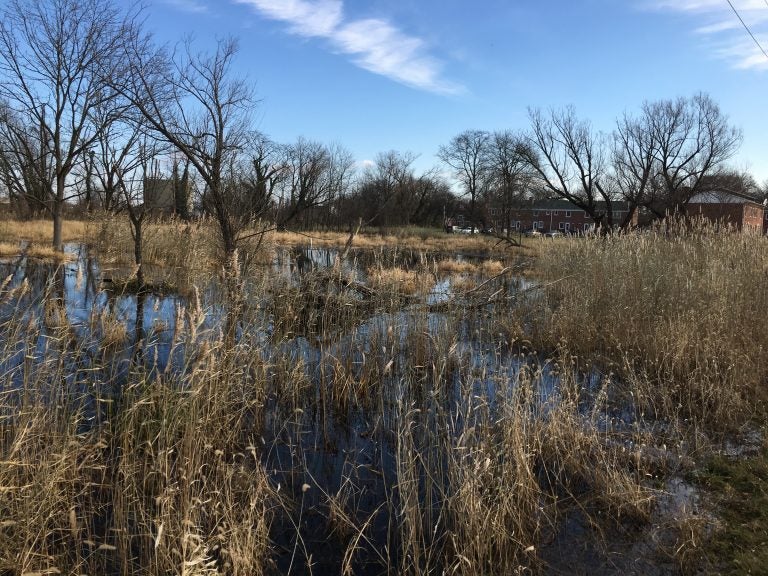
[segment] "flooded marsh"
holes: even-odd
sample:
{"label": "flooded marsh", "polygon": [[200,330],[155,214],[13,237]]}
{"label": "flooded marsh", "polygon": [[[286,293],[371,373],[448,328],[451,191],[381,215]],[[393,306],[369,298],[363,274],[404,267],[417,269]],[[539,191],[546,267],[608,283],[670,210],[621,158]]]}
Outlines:
{"label": "flooded marsh", "polygon": [[544,274],[533,281],[519,277],[519,263],[401,249],[340,251],[313,247],[280,248],[241,278],[244,301],[233,342],[222,330],[228,311],[217,277],[185,294],[114,291],[98,258],[82,246],[70,245],[71,261],[59,266],[20,257],[2,262],[0,433],[3,453],[0,570],[106,574],[212,573],[233,574],[469,574],[560,573],[575,564],[600,575],[644,567],[647,573],[678,574],[709,523],[698,511],[699,491],[683,481],[705,429],[689,434],[671,412],[652,413],[648,406],[665,404],[619,364],[608,359],[608,349],[577,350],[549,338],[567,288]]}

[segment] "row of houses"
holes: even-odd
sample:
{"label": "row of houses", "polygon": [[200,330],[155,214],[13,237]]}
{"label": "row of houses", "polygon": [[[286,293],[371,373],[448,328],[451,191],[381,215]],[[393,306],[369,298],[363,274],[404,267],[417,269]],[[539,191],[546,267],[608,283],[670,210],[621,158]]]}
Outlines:
{"label": "row of houses", "polygon": [[[595,224],[593,220],[585,211],[565,199],[547,199],[529,202],[530,204],[515,208],[503,214],[492,207],[485,208],[484,227],[494,227],[499,230],[509,227],[513,232],[536,231],[544,233],[558,231],[565,234],[588,233],[594,230]],[[688,217],[697,217],[746,232],[768,234],[768,211],[764,205],[751,198],[730,192],[707,192],[695,195],[684,207],[684,214]],[[597,209],[606,212],[611,209],[611,221],[615,227],[627,222],[629,226],[636,226],[641,223],[641,214],[637,209],[631,212],[629,203],[621,201],[611,202],[610,207],[603,202],[597,204]],[[448,226],[466,226],[470,222],[460,214],[446,222]]]}
{"label": "row of houses", "polygon": [[[546,232],[559,231],[565,234],[574,233],[587,233],[594,230],[595,224],[592,218],[583,210],[566,200],[559,200],[545,200],[534,202],[529,206],[510,211],[509,218],[509,224],[513,230],[518,231],[536,230],[542,233]],[[630,210],[627,202],[614,202],[610,204],[611,220],[616,226],[631,217],[631,224],[637,225],[637,213],[629,214]],[[609,207],[602,203],[598,203],[597,210],[607,211]]]}

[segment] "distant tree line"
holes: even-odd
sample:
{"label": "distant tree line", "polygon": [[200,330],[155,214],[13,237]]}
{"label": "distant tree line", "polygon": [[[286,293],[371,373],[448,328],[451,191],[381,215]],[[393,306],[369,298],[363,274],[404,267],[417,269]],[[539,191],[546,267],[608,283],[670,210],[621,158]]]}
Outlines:
{"label": "distant tree line", "polygon": [[[469,203],[469,213],[476,222],[488,218],[483,208],[491,204],[499,215],[495,220],[510,229],[509,214],[533,200],[543,198],[566,199],[586,213],[599,228],[627,227],[638,212],[651,221],[679,212],[697,193],[710,191],[731,192],[762,201],[768,191],[768,185],[761,189],[749,174],[736,171],[728,163],[738,150],[742,139],[741,131],[731,125],[716,103],[707,94],[697,94],[692,97],[644,103],[637,115],[626,114],[618,120],[612,134],[597,132],[588,121],[579,119],[572,107],[544,112],[538,109],[529,109],[530,128],[516,133],[469,130],[458,135],[440,149],[439,156],[453,170]],[[615,202],[622,202],[629,212],[613,210]],[[626,214],[620,222],[613,219],[617,211]]]}
{"label": "distant tree line", "polygon": [[[510,230],[515,210],[536,198],[565,198],[584,211],[598,227],[627,226],[634,211],[655,219],[679,210],[696,193],[712,189],[730,189],[755,196],[762,192],[749,175],[736,173],[728,165],[743,138],[708,95],[644,103],[637,114],[624,114],[609,135],[597,131],[570,108],[547,111],[530,109],[528,129],[517,131],[466,130],[437,150],[443,165],[420,173],[412,167],[417,157],[410,152],[384,151],[366,166],[359,166],[345,147],[301,138],[292,143],[278,143],[256,130],[252,115],[256,105],[252,85],[231,70],[239,48],[235,39],[220,40],[211,54],[199,53],[189,41],[173,48],[157,45],[142,27],[142,8],[121,9],[111,0],[8,0],[0,10],[0,190],[20,217],[47,215],[53,220],[53,246],[62,247],[61,225],[66,213],[72,209],[126,211],[139,236],[146,211],[143,194],[148,177],[171,180],[177,193],[192,193],[194,204],[178,200],[175,211],[181,218],[206,213],[217,222],[224,252],[229,258],[258,222],[274,227],[345,227],[357,221],[371,226],[440,226],[449,217],[461,212],[472,224],[488,224],[488,206],[493,206],[494,224]],[[631,212],[621,223],[613,220],[612,202],[627,202]]]}

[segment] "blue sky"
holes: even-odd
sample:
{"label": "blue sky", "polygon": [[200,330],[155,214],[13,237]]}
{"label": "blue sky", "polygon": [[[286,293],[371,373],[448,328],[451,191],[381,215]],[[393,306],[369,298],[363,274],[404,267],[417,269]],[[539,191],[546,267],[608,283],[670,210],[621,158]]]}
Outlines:
{"label": "blue sky", "polygon": [[[610,132],[620,114],[637,111],[644,101],[692,95],[699,91],[708,92],[745,136],[734,165],[751,171],[760,182],[768,180],[768,63],[725,0],[483,0],[477,3],[464,0],[151,0],[146,23],[159,41],[173,43],[192,33],[201,51],[212,46],[216,38],[237,36],[241,47],[236,72],[252,80],[260,103],[254,115],[259,129],[280,143],[301,137],[345,145],[361,163],[388,149],[418,153],[417,168],[424,169],[440,164],[435,156],[439,146],[464,129],[526,129],[528,107],[555,108],[572,105],[599,130]],[[731,0],[734,6],[763,46],[768,51],[768,0]]]}

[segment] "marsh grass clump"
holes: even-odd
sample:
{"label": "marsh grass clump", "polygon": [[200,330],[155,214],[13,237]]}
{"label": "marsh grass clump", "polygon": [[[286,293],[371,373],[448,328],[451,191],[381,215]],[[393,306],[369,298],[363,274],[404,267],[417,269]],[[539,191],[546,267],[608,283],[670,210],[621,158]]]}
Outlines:
{"label": "marsh grass clump", "polygon": [[483,260],[479,266],[480,272],[482,276],[487,277],[495,276],[502,273],[505,268],[504,263],[498,260],[494,260]]}
{"label": "marsh grass clump", "polygon": [[35,261],[60,264],[71,261],[75,259],[75,255],[65,252],[58,251],[49,246],[35,243],[2,241],[0,244],[0,258],[7,258],[12,259],[25,257]]}
{"label": "marsh grass clump", "polygon": [[574,239],[543,249],[539,264],[544,297],[539,303],[545,324],[537,336],[540,346],[551,347],[564,340],[572,352],[616,368],[636,396],[638,410],[649,417],[691,422],[687,427],[708,433],[733,429],[762,410],[768,366],[763,360],[768,338],[760,323],[754,321],[768,305],[768,293],[764,289],[764,279],[768,271],[768,247],[764,238],[731,232],[700,223],[693,227],[680,225],[667,230],[590,239]]}
{"label": "marsh grass clump", "polygon": [[438,272],[452,274],[470,273],[475,271],[476,267],[473,263],[466,260],[448,259],[438,261],[437,266]]}
{"label": "marsh grass clump", "polygon": [[440,273],[449,274],[473,274],[478,276],[487,277],[493,276],[500,273],[504,270],[504,265],[500,260],[488,259],[483,259],[479,261],[459,260],[453,259],[444,259],[437,262],[437,269]]}
{"label": "marsh grass clump", "polygon": [[381,293],[386,292],[408,296],[412,296],[418,294],[423,294],[429,291],[434,284],[434,276],[429,272],[413,270],[407,270],[397,267],[395,268],[369,268],[367,276],[368,285],[373,289]]}
{"label": "marsh grass clump", "polygon": [[51,247],[34,244],[27,247],[22,253],[29,258],[30,258],[40,261],[57,263],[58,264],[75,260],[76,256],[73,254],[56,250]]}
{"label": "marsh grass clump", "polygon": [[0,257],[7,258],[14,257],[18,256],[21,252],[22,248],[18,242],[6,241],[0,241]]}
{"label": "marsh grass clump", "polygon": [[[562,519],[573,512],[585,516],[598,533],[606,534],[618,525],[641,526],[648,522],[654,504],[653,490],[645,482],[650,470],[635,449],[627,449],[612,431],[599,427],[600,408],[585,412],[579,383],[574,376],[564,377],[564,384],[543,404],[538,391],[543,375],[540,369],[521,368],[512,378],[495,376],[493,364],[469,366],[454,351],[459,343],[443,334],[424,340],[421,358],[413,368],[433,362],[428,381],[417,377],[424,372],[410,369],[394,413],[397,428],[396,459],[397,481],[393,504],[398,519],[399,573],[515,574],[544,569],[541,553],[550,534],[558,530]],[[435,361],[439,357],[456,358],[441,364]],[[494,393],[483,392],[491,379]],[[417,343],[409,338],[409,349]]]}
{"label": "marsh grass clump", "polygon": [[[210,278],[211,272],[217,270],[222,259],[218,253],[216,231],[212,223],[204,219],[189,222],[171,218],[162,220],[148,219],[143,225],[143,239],[142,258],[147,282],[151,284],[172,286],[189,291],[194,285],[204,284],[206,278]],[[100,260],[102,267],[112,269],[111,275],[116,282],[128,283],[134,280],[134,246],[129,221],[118,214],[100,214],[88,223],[90,244]]]}
{"label": "marsh grass clump", "polygon": [[352,283],[348,277],[337,270],[317,270],[303,274],[295,285],[289,282],[273,283],[274,292],[264,305],[271,320],[271,330],[278,339],[290,338],[298,335],[325,340],[332,335],[337,335],[340,330],[352,328],[355,322],[371,310],[370,293],[362,286]]}
{"label": "marsh grass clump", "polygon": [[[101,317],[94,338],[103,333],[102,354],[89,363],[73,364],[76,360],[90,357],[90,342],[71,336],[65,341],[43,324],[17,313],[3,320],[2,353],[9,359],[20,344],[26,346],[24,360],[7,366],[0,398],[0,448],[3,456],[0,468],[0,508],[3,512],[0,568],[11,573],[192,574],[216,572],[242,575],[264,573],[270,567],[270,522],[279,498],[260,461],[257,423],[263,403],[264,365],[241,347],[224,351],[220,340],[213,339],[200,349],[195,341],[185,341],[186,369],[158,375],[154,364],[134,363],[123,378],[117,394],[106,378],[122,373],[110,365],[121,362],[124,332],[111,337],[116,318]],[[189,337],[190,330],[181,326],[178,343]],[[48,342],[43,349],[36,342]]]}
{"label": "marsh grass clump", "polygon": [[102,336],[101,341],[101,347],[109,349],[123,346],[128,342],[129,334],[124,321],[112,310],[105,308],[99,313],[98,322],[99,328]]}

